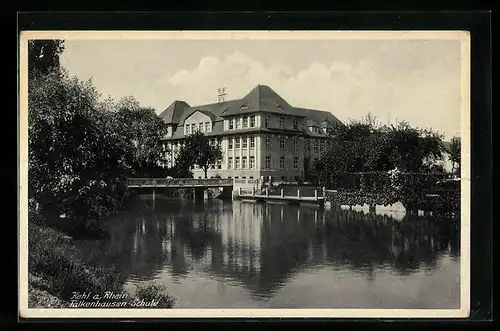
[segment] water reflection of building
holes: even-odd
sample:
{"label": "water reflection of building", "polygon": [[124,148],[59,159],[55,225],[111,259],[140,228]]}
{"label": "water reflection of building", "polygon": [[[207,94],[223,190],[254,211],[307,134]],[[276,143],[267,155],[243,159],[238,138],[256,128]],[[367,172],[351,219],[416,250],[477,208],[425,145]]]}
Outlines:
{"label": "water reflection of building", "polygon": [[222,240],[223,253],[222,262],[223,265],[230,265],[237,269],[248,270],[252,272],[256,272],[260,270],[260,261],[259,257],[261,253],[261,233],[263,220],[262,213],[262,209],[257,206],[253,205],[253,208],[240,208],[236,210],[232,214],[228,213],[222,215],[219,223]]}
{"label": "water reflection of building", "polygon": [[447,221],[433,218],[408,218],[400,222],[384,216],[346,211],[333,211],[323,212],[319,209],[269,204],[263,205],[235,202],[231,205],[209,205],[203,209],[185,208],[183,212],[172,212],[173,208],[156,206],[155,213],[138,213],[112,228],[110,240],[105,248],[94,249],[92,256],[102,253],[98,260],[117,265],[125,276],[140,279],[150,278],[167,269],[173,277],[183,277],[189,273],[200,272],[225,281],[234,281],[244,285],[249,291],[262,297],[272,295],[274,291],[300,271],[323,267],[338,269],[350,269],[369,278],[377,278],[377,270],[384,268],[400,274],[409,274],[424,265],[431,269],[436,263],[437,257],[444,252],[457,256],[459,251],[459,237]]}

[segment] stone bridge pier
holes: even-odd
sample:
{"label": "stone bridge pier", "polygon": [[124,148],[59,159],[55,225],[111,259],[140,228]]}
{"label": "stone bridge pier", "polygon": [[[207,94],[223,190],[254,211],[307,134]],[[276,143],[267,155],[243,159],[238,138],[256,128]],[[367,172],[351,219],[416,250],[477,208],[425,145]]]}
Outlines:
{"label": "stone bridge pier", "polygon": [[201,187],[196,187],[194,188],[193,189],[193,201],[198,202],[206,200],[208,200],[208,192],[207,188]]}

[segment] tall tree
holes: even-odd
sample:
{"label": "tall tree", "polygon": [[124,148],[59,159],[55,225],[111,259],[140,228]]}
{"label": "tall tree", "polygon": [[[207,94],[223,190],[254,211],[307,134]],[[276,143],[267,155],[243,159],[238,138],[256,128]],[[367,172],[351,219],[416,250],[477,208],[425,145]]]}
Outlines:
{"label": "tall tree", "polygon": [[53,71],[57,71],[60,67],[60,56],[64,50],[64,40],[28,40],[28,66],[29,78],[32,78],[37,75],[46,75]]}
{"label": "tall tree", "polygon": [[166,133],[166,126],[162,119],[155,113],[154,109],[150,108],[140,107],[138,102],[130,102],[136,99],[127,98],[118,103],[118,109],[116,116],[122,124],[123,134],[128,144],[127,155],[130,168],[133,173],[144,172],[153,171],[158,165],[163,156],[163,139]]}
{"label": "tall tree", "polygon": [[460,137],[453,137],[451,140],[449,151],[450,155],[450,159],[452,163],[452,174],[455,174],[456,171],[460,177],[461,166],[460,168],[461,162],[461,141]]}
{"label": "tall tree", "polygon": [[208,168],[223,157],[221,147],[217,144],[210,144],[210,138],[206,136],[201,132],[197,131],[187,137],[179,152],[178,161],[179,164],[192,166],[196,165],[204,171],[205,178],[207,178],[207,174]]}

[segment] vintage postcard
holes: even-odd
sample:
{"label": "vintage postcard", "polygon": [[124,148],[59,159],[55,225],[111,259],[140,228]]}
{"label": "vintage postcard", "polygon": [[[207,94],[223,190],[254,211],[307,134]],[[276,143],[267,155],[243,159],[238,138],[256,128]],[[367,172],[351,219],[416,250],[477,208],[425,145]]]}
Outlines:
{"label": "vintage postcard", "polygon": [[24,318],[50,318],[295,317],[449,318],[469,316],[470,276],[470,37],[466,31],[43,31],[22,31],[20,38],[19,273],[20,315]]}

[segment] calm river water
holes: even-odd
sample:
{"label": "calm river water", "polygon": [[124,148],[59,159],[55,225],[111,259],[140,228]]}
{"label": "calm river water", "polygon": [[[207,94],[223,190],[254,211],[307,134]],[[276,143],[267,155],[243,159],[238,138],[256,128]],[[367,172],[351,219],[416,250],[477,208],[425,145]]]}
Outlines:
{"label": "calm river water", "polygon": [[316,207],[304,207],[274,204],[258,204],[210,200],[203,205],[171,200],[157,200],[153,207],[150,201],[138,199],[109,223],[110,239],[104,242],[85,242],[82,246],[91,260],[104,265],[114,264],[122,275],[126,289],[133,289],[135,284],[149,282],[163,283],[176,299],[176,308],[440,308],[459,308],[460,296],[459,230],[449,221],[430,216],[409,216],[394,218],[389,216],[350,211],[321,210]]}

